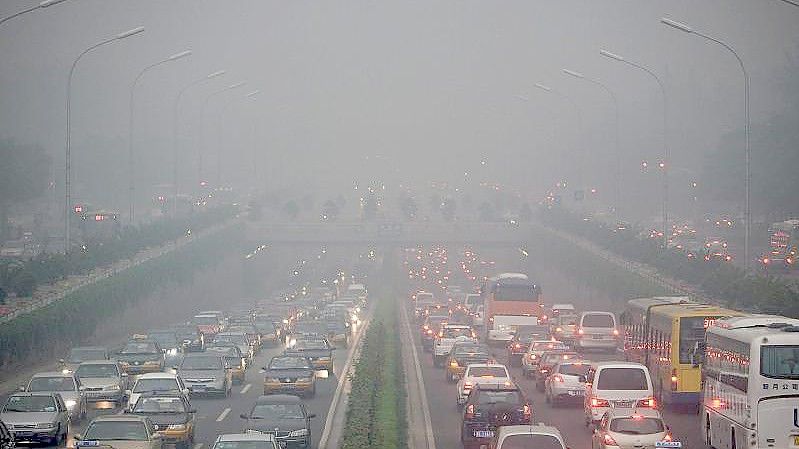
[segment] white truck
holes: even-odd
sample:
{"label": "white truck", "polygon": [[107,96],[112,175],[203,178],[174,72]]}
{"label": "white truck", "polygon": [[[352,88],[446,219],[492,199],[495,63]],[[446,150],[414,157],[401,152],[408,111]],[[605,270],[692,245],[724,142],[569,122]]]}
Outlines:
{"label": "white truck", "polygon": [[487,340],[489,344],[496,343],[506,343],[513,339],[516,332],[517,328],[527,326],[535,326],[539,324],[538,316],[514,315],[494,315],[488,324]]}

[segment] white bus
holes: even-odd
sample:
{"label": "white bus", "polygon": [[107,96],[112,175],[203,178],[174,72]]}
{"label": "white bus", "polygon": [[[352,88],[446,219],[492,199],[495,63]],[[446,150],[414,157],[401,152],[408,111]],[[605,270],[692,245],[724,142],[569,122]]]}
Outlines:
{"label": "white bus", "polygon": [[702,366],[703,392],[703,406],[701,412],[701,427],[705,440],[710,447],[721,449],[789,448],[799,446],[799,320],[776,316],[760,315],[748,315],[715,321],[707,330],[704,362]]}

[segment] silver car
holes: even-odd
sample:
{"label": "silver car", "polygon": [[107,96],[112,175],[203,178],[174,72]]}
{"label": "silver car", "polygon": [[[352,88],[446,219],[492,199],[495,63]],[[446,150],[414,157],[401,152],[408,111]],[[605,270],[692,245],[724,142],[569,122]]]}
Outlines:
{"label": "silver car", "polygon": [[213,355],[209,355],[201,353],[195,354],[187,354],[178,368],[177,374],[182,378],[191,395],[218,394],[218,395],[229,396],[232,388],[232,378],[223,357],[217,354]]}
{"label": "silver car", "polygon": [[23,392],[10,395],[0,413],[0,421],[3,421],[14,435],[16,442],[43,443],[51,445],[60,445],[65,442],[69,431],[69,417],[66,406],[60,395],[56,393],[35,393]]}
{"label": "silver car", "polygon": [[36,373],[32,378],[27,385],[21,388],[22,391],[31,392],[47,392],[60,394],[68,411],[71,422],[78,422],[85,418],[86,414],[86,400],[84,396],[83,390],[73,373],[55,372]]}
{"label": "silver car", "polygon": [[66,371],[70,371],[74,372],[82,362],[90,360],[107,360],[110,358],[107,348],[98,346],[86,346],[84,347],[75,347],[71,349],[66,359],[59,360],[59,369]]}
{"label": "silver car", "polygon": [[75,449],[92,448],[97,449],[98,447],[120,449],[164,449],[164,440],[161,434],[156,431],[151,421],[147,417],[128,414],[123,415],[106,415],[95,418],[87,427],[84,434],[75,436]]}
{"label": "silver car", "polygon": [[75,371],[75,375],[83,388],[85,397],[87,402],[112,402],[118,405],[124,403],[125,393],[128,383],[128,375],[122,371],[118,363],[114,361],[88,361],[81,363]]}
{"label": "silver car", "polygon": [[547,403],[557,406],[563,403],[570,402],[578,404],[583,403],[586,384],[586,376],[591,366],[591,361],[571,360],[559,363],[554,366],[550,375],[544,380],[544,388]]}

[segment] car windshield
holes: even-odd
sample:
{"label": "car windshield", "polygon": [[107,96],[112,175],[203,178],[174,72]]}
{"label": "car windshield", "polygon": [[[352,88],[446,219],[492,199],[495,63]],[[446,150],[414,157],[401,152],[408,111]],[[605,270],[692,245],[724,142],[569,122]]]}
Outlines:
{"label": "car windshield", "polygon": [[327,345],[324,341],[318,340],[300,340],[295,343],[294,349],[328,349]]}
{"label": "car windshield", "polygon": [[243,335],[219,335],[213,340],[216,342],[231,342],[238,345],[243,345],[247,344],[246,337]]}
{"label": "car windshield", "polygon": [[639,368],[626,368],[605,368],[600,371],[596,387],[599,390],[648,390],[648,385],[646,375],[643,369]]}
{"label": "car windshield", "polygon": [[563,449],[562,445],[556,437],[549,435],[525,434],[508,435],[502,442],[502,449],[527,449],[531,448],[540,449]]}
{"label": "car windshield", "polygon": [[303,410],[300,404],[282,403],[272,403],[268,404],[256,404],[250,415],[254,419],[275,418],[298,419],[304,418]]}
{"label": "car windshield", "polygon": [[542,364],[552,364],[562,360],[566,360],[575,359],[579,358],[579,354],[572,352],[563,352],[559,353],[551,353],[545,354],[542,358]]}
{"label": "car windshield", "polygon": [[483,390],[480,391],[479,402],[481,404],[497,404],[502,403],[515,404],[519,404],[522,402],[522,398],[519,392],[515,390]]}
{"label": "car windshield", "polygon": [[469,372],[468,377],[507,377],[507,372],[505,368],[500,366],[484,367],[477,367],[473,366],[469,368]]}
{"label": "car windshield", "polygon": [[169,348],[176,347],[178,344],[177,337],[175,332],[158,332],[154,333],[149,333],[148,337],[154,340],[163,348]]}
{"label": "car windshield", "polygon": [[143,422],[138,420],[132,421],[95,421],[90,424],[83,437],[84,440],[117,440],[140,441],[148,441],[148,436],[147,431]]}
{"label": "car windshield", "polygon": [[561,348],[566,348],[561,342],[553,341],[547,341],[545,342],[533,342],[532,349],[536,351],[542,351]]}
{"label": "car windshield", "polygon": [[213,447],[213,449],[272,449],[275,447],[273,443],[268,441],[231,441],[217,442]]}
{"label": "car windshield", "polygon": [[456,338],[461,336],[468,337],[472,337],[472,332],[470,328],[444,328],[441,332],[443,338]]}
{"label": "car windshield", "polygon": [[56,406],[54,398],[50,396],[11,396],[6,403],[2,412],[56,412]]}
{"label": "car windshield", "polygon": [[611,419],[610,427],[610,431],[626,434],[637,435],[643,435],[664,432],[664,426],[661,419],[648,417],[632,416],[634,417],[623,417]]}
{"label": "car windshield", "polygon": [[192,320],[193,323],[197,325],[214,326],[219,324],[218,319],[213,316],[195,316]]}
{"label": "car windshield", "polygon": [[582,320],[582,326],[592,328],[610,328],[614,327],[614,321],[612,316],[607,314],[586,314]]}
{"label": "car windshield", "polygon": [[133,410],[134,413],[186,413],[186,408],[182,398],[173,397],[143,397],[138,400]]}
{"label": "car windshield", "polygon": [[107,364],[81,364],[76,371],[77,378],[93,378],[91,377],[99,378],[118,377],[119,373],[116,364],[109,363]]}
{"label": "car windshield", "polygon": [[41,391],[76,391],[76,386],[74,380],[70,377],[65,377],[60,376],[56,377],[36,377],[31,380],[26,391],[34,392]]}
{"label": "car windshield", "polygon": [[269,365],[269,369],[310,369],[310,365],[305,359],[297,357],[282,357],[278,358],[273,358]]}
{"label": "car windshield", "polygon": [[151,354],[159,352],[159,351],[154,342],[128,342],[119,353],[122,354]]}
{"label": "car windshield", "polygon": [[487,353],[487,351],[477,345],[471,345],[467,346],[459,346],[454,349],[454,354],[459,355],[476,355],[482,353]]}
{"label": "car windshield", "polygon": [[223,368],[221,357],[185,357],[180,367],[180,368],[186,370],[218,370]]}
{"label": "car windshield", "polygon": [[69,362],[78,363],[89,360],[103,360],[107,358],[105,349],[97,348],[73,348],[70,352],[68,359]]}
{"label": "car windshield", "polygon": [[150,392],[155,391],[161,392],[162,391],[172,391],[179,390],[179,388],[176,379],[139,379],[136,383],[133,389],[134,393]]}
{"label": "car windshield", "polygon": [[587,364],[562,364],[559,368],[558,372],[562,374],[574,376],[585,376],[591,366]]}

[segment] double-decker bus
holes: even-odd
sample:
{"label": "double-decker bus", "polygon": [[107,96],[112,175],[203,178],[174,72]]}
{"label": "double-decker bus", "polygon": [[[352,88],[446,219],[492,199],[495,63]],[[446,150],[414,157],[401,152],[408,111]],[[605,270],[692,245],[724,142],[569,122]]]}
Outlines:
{"label": "double-decker bus", "polygon": [[748,315],[718,321],[707,330],[706,337],[705,358],[702,371],[704,382],[703,405],[701,415],[701,429],[708,445],[717,448],[786,448],[799,446],[799,320],[776,316],[760,315]]}
{"label": "double-decker bus", "polygon": [[486,280],[482,287],[480,292],[484,305],[484,326],[486,334],[486,338],[489,343],[506,342],[511,340],[519,327],[538,325],[544,310],[541,300],[541,291],[540,286],[530,279],[527,275],[518,273],[503,273]]}
{"label": "double-decker bus", "polygon": [[664,405],[698,408],[701,401],[702,387],[701,366],[706,329],[719,319],[742,315],[737,311],[694,302],[685,297],[658,297],[629,300],[627,307],[620,320],[624,329],[625,341],[624,347],[626,360],[645,364],[650,371],[656,398]]}

